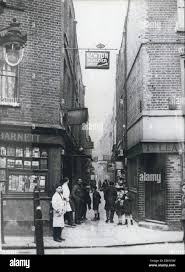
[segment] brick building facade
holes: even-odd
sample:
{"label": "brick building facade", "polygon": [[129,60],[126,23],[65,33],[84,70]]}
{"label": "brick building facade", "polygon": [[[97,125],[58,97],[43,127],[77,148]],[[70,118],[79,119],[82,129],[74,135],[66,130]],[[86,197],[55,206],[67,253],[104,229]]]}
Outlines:
{"label": "brick building facade", "polygon": [[[127,152],[128,164],[128,179],[129,187],[132,192],[133,198],[134,215],[137,220],[150,220],[160,222],[168,225],[170,229],[175,229],[180,228],[180,222],[181,210],[179,206],[179,201],[181,197],[181,184],[184,178],[184,74],[184,1],[168,0],[169,1],[143,0],[139,1],[131,0],[128,3],[128,12],[125,23],[125,33],[118,61],[119,66],[117,78],[121,77],[125,82],[117,81],[118,92],[118,99],[122,98],[126,101],[123,106],[127,111],[123,110],[124,115],[123,122],[126,126],[127,134],[125,148]],[[126,71],[124,77],[124,73],[120,65],[122,65]]]}
{"label": "brick building facade", "polygon": [[85,140],[92,145],[88,132],[81,129],[81,125],[70,126],[65,117],[68,109],[84,108],[84,101],[85,89],[83,85],[78,50],[72,50],[68,48],[77,48],[76,25],[74,10],[72,1],[50,0],[43,1],[7,0],[0,17],[0,29],[5,29],[14,18],[19,22],[21,31],[27,33],[27,40],[22,61],[16,66],[8,65],[5,60],[2,47],[0,47],[0,146],[0,176],[1,186],[4,193],[4,213],[5,233],[30,234],[33,226],[33,194],[34,184],[39,184],[41,192],[41,203],[46,230],[49,223],[49,205],[50,197],[54,190],[55,184],[65,176],[69,176],[72,181],[85,172],[87,165],[83,161],[89,160],[91,154],[83,152],[79,155],[79,142],[82,147],[85,142],[80,140],[85,132]]}

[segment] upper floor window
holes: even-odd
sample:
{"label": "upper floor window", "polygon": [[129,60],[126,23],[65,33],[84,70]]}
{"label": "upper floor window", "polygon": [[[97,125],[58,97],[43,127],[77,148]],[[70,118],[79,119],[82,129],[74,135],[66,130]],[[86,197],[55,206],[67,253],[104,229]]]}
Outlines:
{"label": "upper floor window", "polygon": [[17,105],[18,101],[18,92],[17,94],[18,88],[18,66],[11,66],[1,59],[0,64],[0,105],[10,105],[14,106]]}
{"label": "upper floor window", "polygon": [[183,31],[185,30],[184,21],[184,14],[185,0],[177,0],[177,31]]}

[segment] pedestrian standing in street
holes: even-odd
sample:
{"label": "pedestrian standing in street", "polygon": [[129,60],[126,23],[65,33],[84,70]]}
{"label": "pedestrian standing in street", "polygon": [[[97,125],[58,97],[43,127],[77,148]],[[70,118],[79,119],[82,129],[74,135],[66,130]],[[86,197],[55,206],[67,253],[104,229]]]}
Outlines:
{"label": "pedestrian standing in street", "polygon": [[104,194],[107,188],[108,188],[109,184],[107,179],[105,179],[102,185],[102,190]]}
{"label": "pedestrian standing in street", "polygon": [[130,219],[130,224],[133,225],[132,210],[132,198],[129,192],[128,191],[127,187],[124,193],[124,208],[125,220],[125,224],[123,225],[128,225]]}
{"label": "pedestrian standing in street", "polygon": [[90,211],[91,207],[91,198],[89,192],[90,194],[90,185],[89,187],[87,183],[84,183],[83,186],[83,198],[82,209],[82,213],[81,220],[83,221],[87,220],[86,213],[87,215],[87,206]]}
{"label": "pedestrian standing in street", "polygon": [[64,215],[66,211],[66,202],[64,199],[63,195],[62,186],[61,184],[57,184],[56,187],[56,191],[52,198],[53,217],[53,237],[54,241],[61,242],[65,240],[65,239],[62,238],[62,231],[64,228]]}
{"label": "pedestrian standing in street", "polygon": [[110,224],[111,223],[115,222],[113,221],[115,209],[115,203],[117,196],[117,192],[114,186],[114,182],[110,181],[110,185],[108,187],[105,191],[104,194],[105,203],[106,217],[106,221],[104,222],[108,223],[110,220]]}
{"label": "pedestrian standing in street", "polygon": [[122,217],[124,213],[124,193],[123,189],[120,189],[117,193],[117,197],[115,206],[116,208],[116,213],[118,216],[118,225],[122,225]]}
{"label": "pedestrian standing in street", "polygon": [[73,227],[75,226],[73,222],[73,215],[71,206],[70,201],[70,190],[68,185],[69,183],[69,178],[67,177],[65,177],[63,181],[62,188],[64,200],[66,201],[66,212],[64,216],[64,220],[67,220],[68,224],[68,225]]}
{"label": "pedestrian standing in street", "polygon": [[83,204],[83,196],[84,196],[82,184],[82,180],[80,177],[77,181],[77,182],[74,186],[72,190],[72,197],[74,201],[75,207],[75,223],[77,224],[81,224],[81,220]]}
{"label": "pedestrian standing in street", "polygon": [[183,240],[185,244],[185,183],[183,183],[182,188],[182,201],[181,205],[182,209],[182,217],[181,220],[182,218],[183,233]]}
{"label": "pedestrian standing in street", "polygon": [[100,202],[101,204],[101,198],[100,194],[97,190],[97,186],[95,186],[91,189],[93,189],[93,194],[92,199],[93,197],[93,203],[94,217],[93,221],[100,220],[99,207]]}

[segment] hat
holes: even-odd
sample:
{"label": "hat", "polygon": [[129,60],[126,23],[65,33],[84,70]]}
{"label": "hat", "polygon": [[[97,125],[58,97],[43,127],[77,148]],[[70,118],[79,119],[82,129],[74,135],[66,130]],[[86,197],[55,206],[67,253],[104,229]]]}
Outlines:
{"label": "hat", "polygon": [[62,186],[62,184],[61,183],[57,183],[55,186],[55,189],[57,189],[57,188]]}

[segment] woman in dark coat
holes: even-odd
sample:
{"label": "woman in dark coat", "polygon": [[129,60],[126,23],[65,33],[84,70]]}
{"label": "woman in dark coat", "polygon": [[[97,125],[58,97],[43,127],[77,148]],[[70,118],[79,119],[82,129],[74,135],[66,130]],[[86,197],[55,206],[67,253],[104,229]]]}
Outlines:
{"label": "woman in dark coat", "polygon": [[115,209],[115,203],[117,196],[117,192],[114,186],[114,183],[112,182],[110,182],[110,184],[106,190],[105,190],[104,194],[105,204],[106,216],[107,218],[105,222],[108,223],[110,220],[110,224],[111,223],[115,222],[113,221]]}

